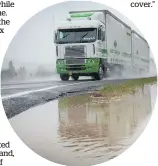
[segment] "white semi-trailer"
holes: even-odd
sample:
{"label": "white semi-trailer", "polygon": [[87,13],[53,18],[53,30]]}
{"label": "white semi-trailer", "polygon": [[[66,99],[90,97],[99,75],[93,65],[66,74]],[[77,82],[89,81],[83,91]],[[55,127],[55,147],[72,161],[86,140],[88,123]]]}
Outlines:
{"label": "white semi-trailer", "polygon": [[149,46],[146,40],[137,33],[128,25],[107,10],[94,10],[92,11],[76,11],[70,12],[67,20],[62,22],[55,32],[55,36],[54,40],[56,44],[56,54],[57,58],[56,63],[57,73],[60,74],[60,78],[65,81],[69,79],[70,75],[74,80],[78,80],[79,76],[90,76],[97,80],[101,80],[106,75],[108,71],[116,75],[121,75],[125,71],[129,71],[135,73],[149,72]]}

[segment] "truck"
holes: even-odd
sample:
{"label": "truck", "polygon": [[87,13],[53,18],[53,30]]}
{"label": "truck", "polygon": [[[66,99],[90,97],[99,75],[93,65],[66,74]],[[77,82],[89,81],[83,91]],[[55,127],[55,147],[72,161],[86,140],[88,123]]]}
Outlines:
{"label": "truck", "polygon": [[57,28],[54,33],[54,40],[56,51],[56,68],[57,72],[60,76],[61,80],[68,81],[71,76],[73,80],[78,80],[80,76],[89,76],[96,80],[101,80],[105,77],[107,77],[108,73],[113,74],[118,76],[122,76],[123,72],[130,72],[135,74],[146,73],[149,71],[149,59],[150,49],[147,41],[139,34],[123,21],[108,10],[93,10],[89,11],[71,11],[68,15],[67,20],[61,22]]}

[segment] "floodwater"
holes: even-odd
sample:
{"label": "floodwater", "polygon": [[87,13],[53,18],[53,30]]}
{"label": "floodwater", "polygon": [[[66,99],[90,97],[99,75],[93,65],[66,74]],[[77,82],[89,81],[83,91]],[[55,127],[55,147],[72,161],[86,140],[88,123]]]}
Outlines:
{"label": "floodwater", "polygon": [[90,94],[63,98],[59,100],[52,101],[45,104],[30,109],[11,119],[10,122],[17,135],[23,140],[25,144],[38,154],[51,161],[62,164],[72,166],[87,166],[102,163],[117,156],[129,147],[140,135],[145,128],[149,120],[156,101],[156,92],[157,90],[156,85],[146,85],[144,88],[140,89],[137,93],[128,95],[110,100],[106,100],[102,98],[95,98]]}

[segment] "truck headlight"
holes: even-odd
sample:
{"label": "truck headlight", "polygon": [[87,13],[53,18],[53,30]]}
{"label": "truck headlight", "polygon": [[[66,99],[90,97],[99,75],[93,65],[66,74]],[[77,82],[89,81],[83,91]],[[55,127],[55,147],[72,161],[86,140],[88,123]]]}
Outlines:
{"label": "truck headlight", "polygon": [[57,62],[59,65],[64,64],[64,60],[58,60]]}
{"label": "truck headlight", "polygon": [[87,59],[87,63],[88,63],[91,64],[89,63],[94,63],[94,60],[92,59]]}

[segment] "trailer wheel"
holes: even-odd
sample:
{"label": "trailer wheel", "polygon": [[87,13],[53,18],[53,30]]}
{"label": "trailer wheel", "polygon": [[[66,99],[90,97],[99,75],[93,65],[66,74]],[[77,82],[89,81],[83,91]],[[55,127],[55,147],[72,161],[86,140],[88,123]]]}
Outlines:
{"label": "trailer wheel", "polygon": [[74,74],[71,76],[73,80],[77,81],[79,79],[79,75]]}
{"label": "trailer wheel", "polygon": [[94,77],[96,80],[102,80],[104,76],[104,72],[103,67],[104,66],[100,65],[98,73],[95,74]]}
{"label": "trailer wheel", "polygon": [[69,79],[69,75],[65,74],[61,74],[60,77],[62,81],[68,81]]}

